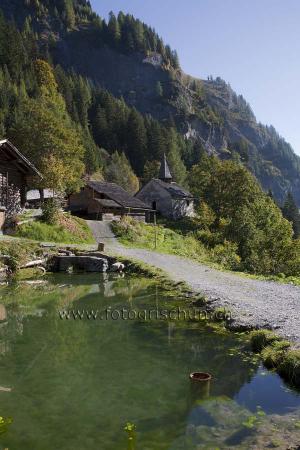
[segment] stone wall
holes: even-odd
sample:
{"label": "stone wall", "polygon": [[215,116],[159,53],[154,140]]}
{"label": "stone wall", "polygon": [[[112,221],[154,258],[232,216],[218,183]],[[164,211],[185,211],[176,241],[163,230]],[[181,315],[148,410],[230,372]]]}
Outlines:
{"label": "stone wall", "polygon": [[195,215],[194,208],[194,202],[193,200],[179,199],[174,199],[172,200],[173,214],[173,218],[175,219],[179,219],[183,217],[192,217]]}
{"label": "stone wall", "polygon": [[185,199],[175,199],[171,196],[167,190],[166,190],[153,180],[151,180],[148,184],[143,187],[136,195],[136,197],[143,201],[154,209],[154,201],[156,205],[156,210],[164,217],[174,219],[178,219],[184,217],[192,217],[194,214],[194,204],[193,200]]}
{"label": "stone wall", "polygon": [[165,217],[172,218],[173,216],[173,211],[172,198],[170,194],[166,190],[162,188],[156,183],[152,179],[148,184],[143,187],[136,195],[137,199],[138,198],[148,205],[154,209],[156,203],[156,209],[161,215]]}

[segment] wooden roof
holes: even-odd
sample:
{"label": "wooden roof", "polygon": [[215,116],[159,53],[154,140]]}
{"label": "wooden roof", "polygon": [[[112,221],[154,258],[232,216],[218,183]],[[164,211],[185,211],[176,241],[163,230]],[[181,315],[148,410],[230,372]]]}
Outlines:
{"label": "wooden roof", "polygon": [[88,181],[86,186],[88,186],[99,194],[103,194],[120,205],[125,208],[129,208],[145,210],[151,210],[151,207],[146,204],[137,198],[131,195],[121,187],[114,183],[95,181]]}
{"label": "wooden roof", "polygon": [[8,165],[12,167],[17,171],[21,172],[25,175],[37,176],[42,178],[42,176],[32,163],[8,140],[6,139],[0,141],[0,170],[5,171]]}

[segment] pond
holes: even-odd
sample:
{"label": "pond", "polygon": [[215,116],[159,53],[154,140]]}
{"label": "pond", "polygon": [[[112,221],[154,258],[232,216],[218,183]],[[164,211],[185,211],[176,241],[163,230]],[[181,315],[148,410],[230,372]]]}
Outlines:
{"label": "pond", "polygon": [[[0,449],[45,450],[160,450],[236,448],[286,448],[290,445],[300,443],[300,395],[282,382],[277,375],[263,369],[258,358],[252,354],[244,335],[229,333],[205,321],[176,320],[168,314],[164,317],[148,317],[149,310],[174,309],[183,302],[171,296],[160,285],[144,278],[90,275],[58,275],[46,278],[39,283],[22,282],[0,287],[0,416],[13,418],[13,422],[0,436]],[[213,378],[205,390],[196,389],[189,379],[189,373],[199,370],[211,373]],[[134,426],[134,431],[124,429],[127,423]]]}

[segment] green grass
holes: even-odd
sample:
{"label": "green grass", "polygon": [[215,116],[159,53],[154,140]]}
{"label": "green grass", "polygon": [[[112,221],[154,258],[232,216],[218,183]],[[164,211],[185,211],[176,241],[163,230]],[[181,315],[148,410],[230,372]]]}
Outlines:
{"label": "green grass", "polygon": [[[126,218],[119,222],[113,222],[112,227],[118,239],[123,245],[134,248],[143,248],[156,251],[163,253],[178,255],[198,261],[218,270],[228,271],[244,277],[266,281],[275,281],[281,283],[300,285],[300,277],[288,277],[283,274],[270,276],[246,273],[240,271],[239,267],[240,259],[237,254],[233,244],[226,242],[222,244],[218,244],[211,248],[207,246],[197,238],[197,229],[199,233],[199,226],[191,219],[184,219],[177,221],[169,221],[164,219],[160,219],[155,229],[154,224],[146,224]],[[155,245],[155,231],[156,233],[156,248]]]}
{"label": "green grass", "polygon": [[252,332],[250,336],[251,340],[251,344],[253,351],[257,352],[261,352],[264,348],[280,340],[280,338],[276,334],[269,330],[256,330]]}
{"label": "green grass", "polygon": [[256,330],[250,333],[250,340],[253,350],[260,353],[264,364],[267,368],[274,369],[287,381],[300,388],[300,349],[293,349],[291,343],[269,330]]}
{"label": "green grass", "polygon": [[167,221],[158,223],[156,227],[152,224],[147,224],[125,217],[122,221],[112,223],[113,230],[120,242],[127,246],[138,248],[144,248],[164,253],[172,254],[192,259],[219,269],[236,270],[240,263],[240,259],[236,252],[234,244],[225,241],[223,244],[216,245],[213,249],[209,249],[202,241],[196,237],[197,225],[190,219],[168,222]]}
{"label": "green grass", "polygon": [[[112,224],[113,230],[120,242],[128,246],[133,246],[137,248],[144,248],[152,250],[156,249],[159,252],[173,254],[180,256],[184,256],[203,261],[209,258],[209,256],[203,244],[196,239],[191,233],[183,235],[171,229],[159,224],[155,227],[151,224],[145,224],[127,218],[119,222],[115,222]],[[156,236],[156,248],[155,245],[155,234]]]}
{"label": "green grass", "polygon": [[26,223],[18,226],[15,236],[32,240],[44,242],[53,242],[69,244],[92,244],[95,242],[91,231],[85,221],[79,218],[64,214],[59,219],[58,224],[50,225],[41,221],[35,221]]}

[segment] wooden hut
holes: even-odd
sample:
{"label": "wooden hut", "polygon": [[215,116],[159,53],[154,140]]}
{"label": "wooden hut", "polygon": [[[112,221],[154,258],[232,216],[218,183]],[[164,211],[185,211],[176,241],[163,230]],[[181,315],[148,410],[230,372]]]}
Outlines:
{"label": "wooden hut", "polygon": [[10,141],[6,139],[0,141],[0,228],[2,227],[5,217],[5,212],[11,202],[12,203],[19,202],[22,207],[26,204],[26,191],[30,183],[30,179],[37,176],[37,177],[42,178],[42,176],[34,166]]}
{"label": "wooden hut", "polygon": [[147,205],[143,202],[130,194],[117,184],[101,181],[88,181],[79,193],[72,194],[69,198],[69,209],[75,214],[88,216],[97,220],[103,220],[118,219],[123,216],[130,216],[138,220],[145,221],[147,213],[151,211],[151,207]]}

